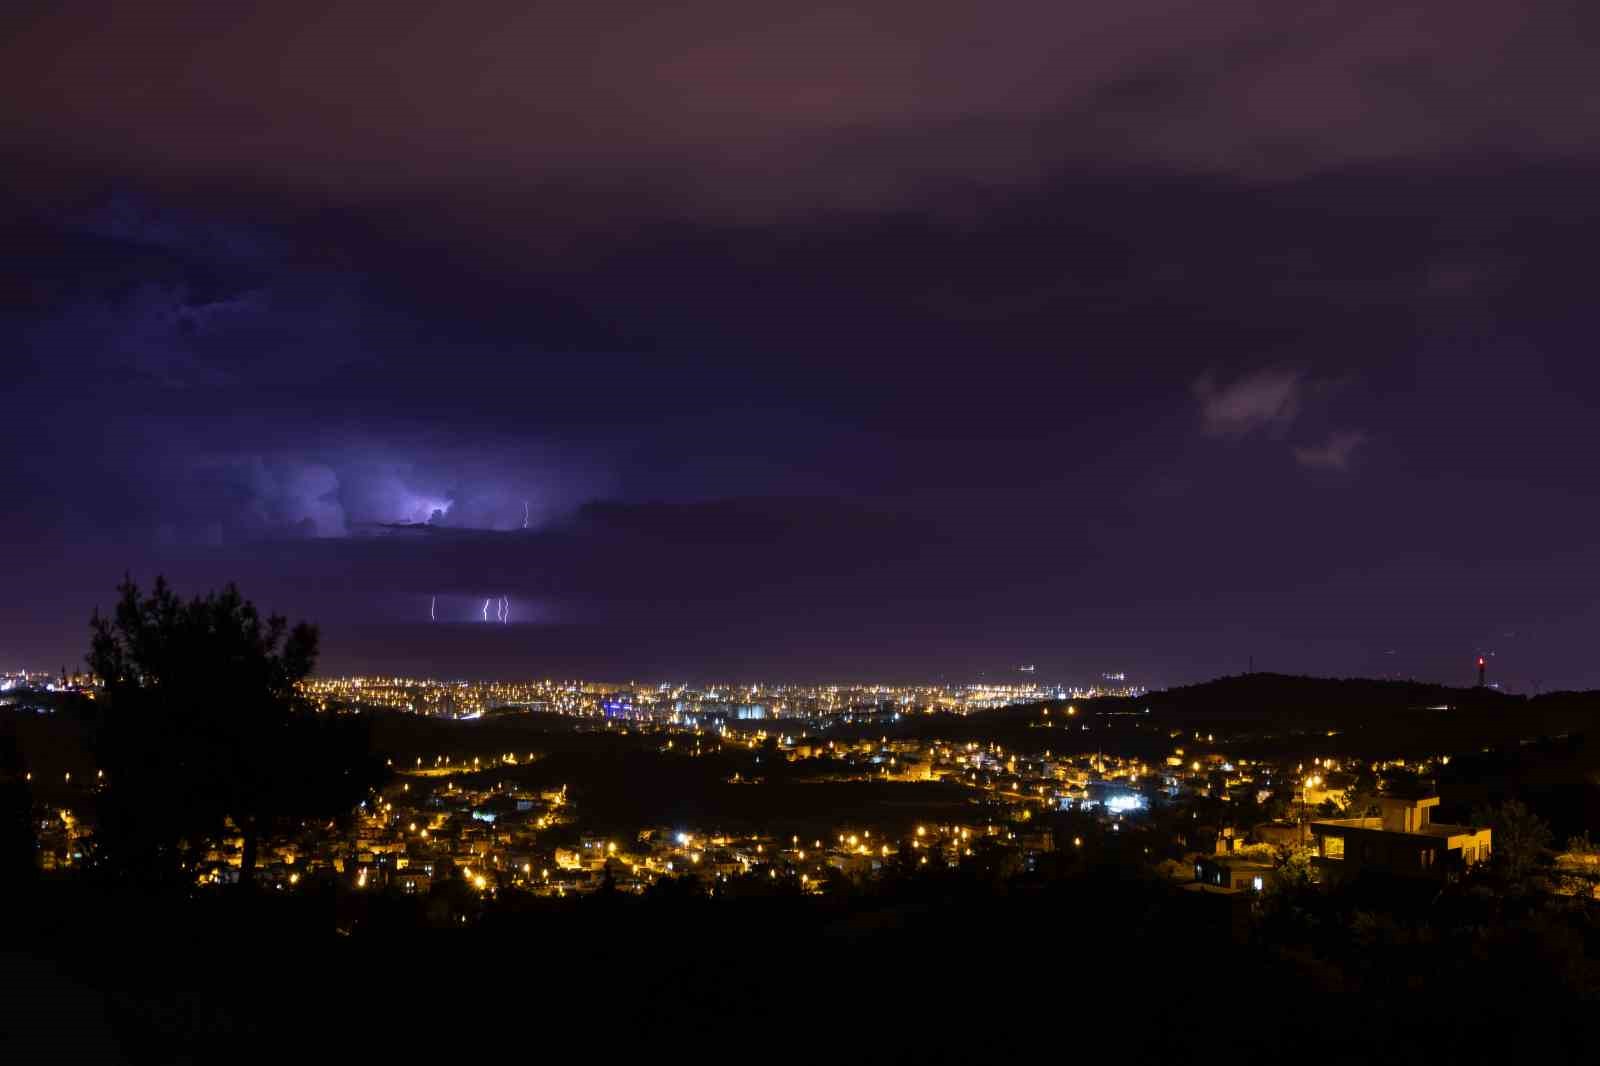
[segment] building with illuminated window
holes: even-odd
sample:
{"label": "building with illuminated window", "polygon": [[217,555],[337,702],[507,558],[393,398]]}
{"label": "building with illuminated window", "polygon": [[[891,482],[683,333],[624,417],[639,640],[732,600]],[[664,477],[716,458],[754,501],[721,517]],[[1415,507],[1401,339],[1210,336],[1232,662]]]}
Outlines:
{"label": "building with illuminated window", "polygon": [[1221,890],[1240,892],[1262,892],[1274,872],[1273,865],[1243,856],[1216,855],[1199,857],[1195,865],[1195,880],[1198,884]]}
{"label": "building with illuminated window", "polygon": [[1452,878],[1490,857],[1492,836],[1490,828],[1432,822],[1432,810],[1440,804],[1437,796],[1410,798],[1387,796],[1379,800],[1380,816],[1312,821],[1310,829],[1316,843],[1315,866],[1327,880],[1347,879],[1368,871],[1407,877]]}

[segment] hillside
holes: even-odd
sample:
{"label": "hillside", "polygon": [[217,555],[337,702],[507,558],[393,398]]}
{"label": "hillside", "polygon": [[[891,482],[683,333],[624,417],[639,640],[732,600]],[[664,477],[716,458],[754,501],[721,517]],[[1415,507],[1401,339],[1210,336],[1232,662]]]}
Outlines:
{"label": "hillside", "polygon": [[1270,719],[1355,715],[1365,718],[1375,714],[1417,712],[1438,709],[1511,709],[1527,702],[1525,698],[1488,688],[1456,688],[1422,682],[1355,678],[1325,678],[1267,673],[1228,676],[1197,684],[1150,693],[1138,698],[1107,697],[1083,703],[1096,712],[1150,709],[1151,713],[1174,718],[1196,718],[1212,721]]}
{"label": "hillside", "polygon": [[999,743],[1021,749],[1090,750],[1101,747],[1153,756],[1165,754],[1175,731],[1210,733],[1236,753],[1305,752],[1309,738],[1323,737],[1317,746],[1350,754],[1383,757],[1472,750],[1561,735],[1600,732],[1600,692],[1566,692],[1531,698],[1490,689],[1459,688],[1409,681],[1253,674],[1231,676],[1140,696],[1039,701],[966,715],[939,714],[907,716],[899,722],[836,726],[831,735],[916,737]]}

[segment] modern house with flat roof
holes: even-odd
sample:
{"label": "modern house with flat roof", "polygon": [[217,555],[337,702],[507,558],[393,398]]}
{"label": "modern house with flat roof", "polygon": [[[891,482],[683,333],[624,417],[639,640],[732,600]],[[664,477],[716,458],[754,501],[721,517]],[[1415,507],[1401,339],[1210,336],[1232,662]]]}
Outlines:
{"label": "modern house with flat roof", "polygon": [[1379,799],[1380,816],[1312,821],[1309,827],[1316,842],[1315,866],[1327,880],[1347,879],[1364,872],[1378,872],[1397,876],[1451,879],[1490,856],[1492,834],[1490,828],[1432,822],[1431,811],[1440,804],[1437,796],[1410,798],[1387,796]]}

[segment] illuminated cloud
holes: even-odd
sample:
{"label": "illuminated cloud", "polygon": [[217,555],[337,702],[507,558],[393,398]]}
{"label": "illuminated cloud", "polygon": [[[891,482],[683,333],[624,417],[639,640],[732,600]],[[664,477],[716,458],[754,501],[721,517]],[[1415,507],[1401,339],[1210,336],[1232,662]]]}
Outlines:
{"label": "illuminated cloud", "polygon": [[1348,470],[1352,458],[1356,450],[1368,440],[1367,434],[1359,430],[1343,430],[1334,432],[1320,445],[1296,448],[1294,452],[1297,462],[1306,468],[1342,471]]}
{"label": "illuminated cloud", "polygon": [[320,464],[273,464],[257,459],[246,468],[253,499],[251,505],[261,531],[286,532],[323,537],[344,535],[347,531],[345,513],[339,498],[339,479],[333,468]]}
{"label": "illuminated cloud", "polygon": [[200,456],[189,463],[188,492],[172,502],[185,516],[167,537],[184,540],[183,530],[199,530],[210,540],[351,536],[384,532],[392,527],[425,525],[445,529],[509,532],[538,527],[578,506],[590,490],[604,487],[605,479],[558,467],[557,461],[532,457],[526,447],[508,457],[497,456],[492,443],[444,444],[364,440],[328,443],[305,451]]}
{"label": "illuminated cloud", "polygon": [[1194,383],[1192,391],[1199,403],[1204,432],[1214,436],[1240,436],[1262,430],[1281,433],[1298,415],[1306,383],[1302,371],[1273,368],[1247,374],[1221,386],[1209,370]]}

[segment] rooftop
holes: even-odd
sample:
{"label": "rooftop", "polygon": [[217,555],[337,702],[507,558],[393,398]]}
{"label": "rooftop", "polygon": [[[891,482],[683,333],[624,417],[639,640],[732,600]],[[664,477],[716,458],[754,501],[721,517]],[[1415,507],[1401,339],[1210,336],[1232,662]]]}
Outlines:
{"label": "rooftop", "polygon": [[1481,827],[1477,827],[1444,823],[1427,823],[1409,830],[1386,829],[1382,816],[1338,819],[1321,819],[1311,822],[1312,828],[1321,827],[1349,828],[1400,833],[1406,835],[1440,838],[1447,838],[1453,836],[1474,834],[1481,831]]}
{"label": "rooftop", "polygon": [[1233,869],[1253,868],[1266,871],[1270,871],[1275,868],[1272,863],[1255,856],[1245,855],[1202,855],[1196,862],[1209,863]]}

